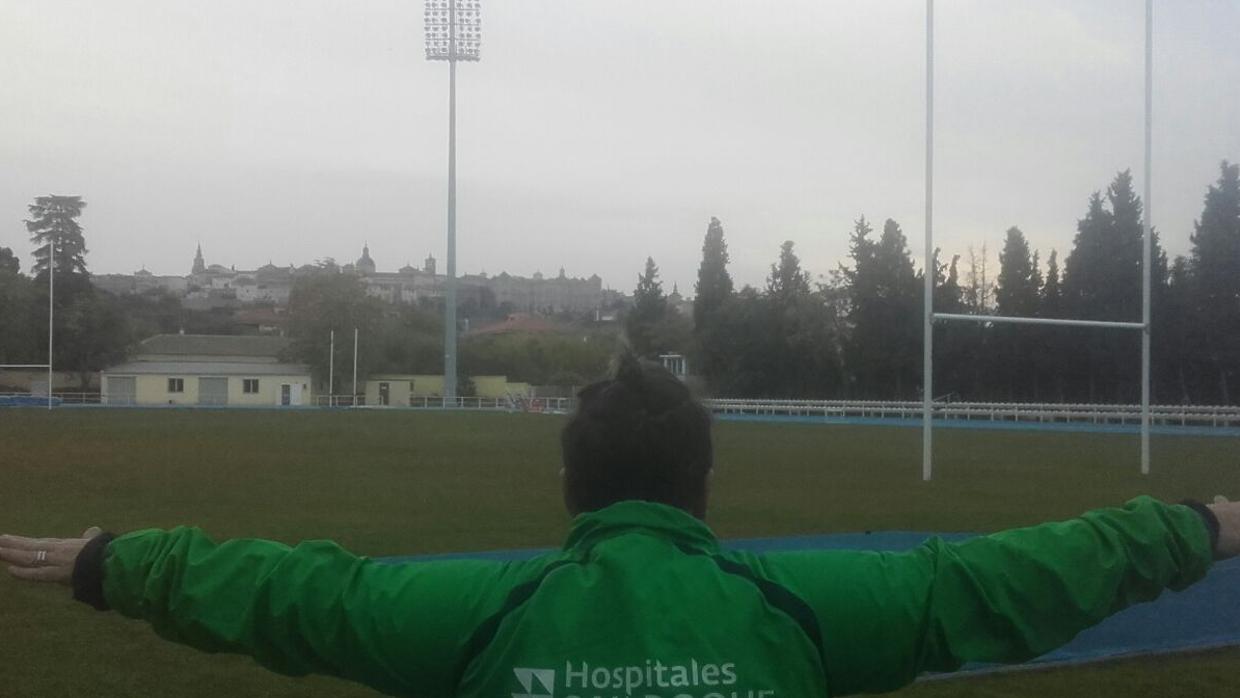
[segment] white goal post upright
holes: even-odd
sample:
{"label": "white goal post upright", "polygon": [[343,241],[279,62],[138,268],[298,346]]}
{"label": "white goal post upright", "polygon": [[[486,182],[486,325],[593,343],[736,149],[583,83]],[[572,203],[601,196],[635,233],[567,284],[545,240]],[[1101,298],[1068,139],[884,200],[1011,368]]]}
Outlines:
{"label": "white goal post upright", "polygon": [[1151,215],[1152,139],[1152,97],[1153,63],[1152,52],[1153,0],[1146,0],[1145,9],[1144,156],[1143,191],[1142,322],[1124,322],[937,313],[933,312],[933,286],[936,273],[934,255],[932,219],[933,187],[933,57],[934,0],[927,0],[926,7],[926,120],[924,286],[923,383],[923,447],[922,474],[924,482],[931,480],[933,472],[932,428],[933,412],[933,325],[936,320],[1066,326],[1140,330],[1142,339],[1141,386],[1140,466],[1142,475],[1150,473],[1150,371],[1152,247]]}
{"label": "white goal post upright", "polygon": [[1141,464],[1141,474],[1150,474],[1150,459],[1151,339],[1152,232],[1152,130],[1153,54],[1152,50],[1153,36],[1153,0],[1146,0],[1145,13],[1144,154],[1143,195],[1143,278],[1142,383]]}

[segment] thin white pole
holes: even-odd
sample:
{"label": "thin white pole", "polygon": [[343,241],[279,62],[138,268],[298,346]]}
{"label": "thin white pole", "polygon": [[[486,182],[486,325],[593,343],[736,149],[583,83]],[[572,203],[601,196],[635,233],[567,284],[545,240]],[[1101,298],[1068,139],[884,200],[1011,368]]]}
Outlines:
{"label": "thin white pole", "polygon": [[54,284],[53,286],[55,257],[54,238],[49,238],[49,245],[48,265],[49,293],[48,349],[47,373],[47,407],[49,411],[54,407],[52,398],[54,377],[53,372],[53,349],[54,327]]}
{"label": "thin white pole", "polygon": [[1152,153],[1153,29],[1153,0],[1146,0],[1145,33],[1145,91],[1144,154],[1143,277],[1143,329],[1142,333],[1141,444],[1141,474],[1150,474],[1150,457],[1151,329],[1152,239],[1152,201],[1151,197]]}
{"label": "thin white pole", "polygon": [[329,407],[334,406],[334,400],[333,396],[334,390],[334,330],[330,330],[329,351],[329,383],[328,387]]}
{"label": "thin white pole", "polygon": [[444,349],[445,353],[443,394],[445,398],[455,398],[456,392],[457,335],[456,310],[457,285],[456,274],[456,153],[455,149],[456,133],[456,46],[455,42],[456,28],[456,0],[449,0],[449,53],[448,60],[450,69],[449,110],[448,214],[447,249],[447,283],[445,308]]}
{"label": "thin white pole", "polygon": [[353,395],[353,406],[356,406],[357,394],[357,380],[358,358],[358,328],[355,328],[354,334],[353,353],[353,387],[352,391]]}
{"label": "thin white pole", "polygon": [[927,0],[926,11],[926,105],[925,162],[925,212],[924,281],[923,356],[923,449],[922,470],[923,482],[932,479],[932,447],[933,353],[932,338],[934,314],[933,309],[933,289],[935,269],[932,229],[933,195],[933,65],[934,54],[933,45],[933,22],[934,0]]}

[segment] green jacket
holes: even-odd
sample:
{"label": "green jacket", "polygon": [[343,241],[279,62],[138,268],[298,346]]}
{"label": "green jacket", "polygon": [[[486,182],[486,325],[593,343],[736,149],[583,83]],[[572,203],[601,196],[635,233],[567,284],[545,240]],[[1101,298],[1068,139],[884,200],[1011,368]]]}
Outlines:
{"label": "green jacket", "polygon": [[351,554],[330,542],[305,542],[293,548],[260,539],[214,543],[196,528],[138,531],[113,540],[103,554],[103,597],[113,610],[149,621],[161,636],[205,650],[249,653],[268,668],[287,674],[326,673],[362,682],[389,694],[407,696],[745,698],[820,696],[893,690],[926,670],[951,671],[967,661],[1018,662],[1045,653],[1129,604],[1153,599],[1165,588],[1181,589],[1204,576],[1212,560],[1208,528],[1193,509],[1140,497],[1121,509],[1098,510],[1069,521],[1013,530],[950,545],[935,538],[908,552],[814,551],[759,554],[723,551],[707,526],[680,510],[633,500],[577,517],[562,551],[519,562],[460,560],[388,564]]}

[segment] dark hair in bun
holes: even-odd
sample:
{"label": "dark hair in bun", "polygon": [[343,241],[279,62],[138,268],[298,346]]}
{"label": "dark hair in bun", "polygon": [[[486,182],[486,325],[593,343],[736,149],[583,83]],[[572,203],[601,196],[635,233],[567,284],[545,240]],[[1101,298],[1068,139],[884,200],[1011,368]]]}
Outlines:
{"label": "dark hair in bun", "polygon": [[705,515],[706,478],[713,461],[709,412],[693,398],[687,387],[667,370],[626,353],[617,360],[613,378],[589,385],[578,393],[578,407],[561,434],[566,503],[572,513],[593,511],[623,500],[646,500],[681,508],[700,517]]}

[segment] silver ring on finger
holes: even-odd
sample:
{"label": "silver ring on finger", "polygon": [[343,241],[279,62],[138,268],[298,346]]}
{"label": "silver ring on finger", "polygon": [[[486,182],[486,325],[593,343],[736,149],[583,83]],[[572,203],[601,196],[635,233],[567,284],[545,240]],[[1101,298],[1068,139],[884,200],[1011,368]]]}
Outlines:
{"label": "silver ring on finger", "polygon": [[41,566],[47,563],[47,550],[36,550],[35,564]]}

